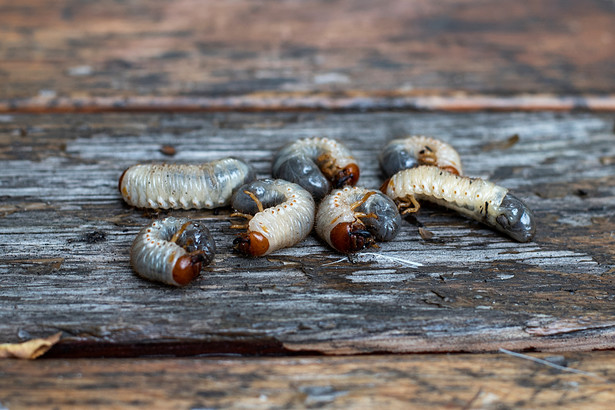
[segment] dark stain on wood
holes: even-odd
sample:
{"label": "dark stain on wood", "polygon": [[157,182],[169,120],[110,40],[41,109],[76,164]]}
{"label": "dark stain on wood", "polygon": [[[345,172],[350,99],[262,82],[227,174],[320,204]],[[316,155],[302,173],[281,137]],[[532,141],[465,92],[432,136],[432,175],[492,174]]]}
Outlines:
{"label": "dark stain on wood", "polygon": [[67,242],[69,243],[78,242],[76,241],[84,242],[90,244],[100,243],[105,241],[107,236],[105,232],[103,231],[94,230],[94,231],[82,234],[78,239],[68,239]]}

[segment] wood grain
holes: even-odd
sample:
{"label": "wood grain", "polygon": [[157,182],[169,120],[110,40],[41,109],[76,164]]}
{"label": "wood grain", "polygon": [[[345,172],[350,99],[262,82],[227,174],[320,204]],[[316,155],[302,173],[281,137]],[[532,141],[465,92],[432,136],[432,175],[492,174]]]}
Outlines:
{"label": "wood grain", "polygon": [[[267,1],[255,3],[247,0],[227,2],[189,0],[147,1],[26,0],[23,2],[0,1],[0,106],[2,110],[44,106],[52,110],[58,106],[76,109],[112,101],[106,108],[125,109],[138,102],[133,98],[144,95],[151,106],[162,104],[151,97],[173,97],[172,103],[215,106],[217,97],[237,108],[272,97],[291,107],[312,104],[315,93],[342,106],[347,98],[362,106],[397,108],[402,100],[418,95],[441,95],[461,92],[502,96],[542,93],[575,96],[590,94],[600,97],[615,94],[615,41],[612,28],[615,24],[615,5],[608,1],[539,0],[526,4],[493,0],[439,1],[416,0],[356,1]],[[231,96],[248,98],[224,99]]]}
{"label": "wood grain", "polygon": [[[615,347],[614,268],[615,149],[612,117],[603,115],[538,113],[478,114],[374,113],[358,114],[294,113],[274,114],[221,113],[203,114],[0,115],[0,156],[3,172],[0,176],[0,341],[11,343],[64,331],[63,340],[47,354],[54,356],[133,356],[147,354],[188,355],[206,353],[277,354],[309,353],[345,354],[383,352],[463,352],[496,351],[500,348],[552,351],[611,349]],[[415,221],[408,219],[397,239],[372,252],[349,258],[339,256],[314,237],[262,259],[245,259],[233,253],[228,209],[172,213],[204,219],[215,237],[219,251],[212,266],[190,287],[175,289],[144,281],[133,274],[128,264],[128,248],[139,229],[158,214],[130,208],[121,202],[116,183],[124,168],[138,162],[171,160],[159,150],[165,145],[174,146],[176,162],[205,161],[238,153],[254,164],[260,177],[268,176],[272,154],[287,141],[317,135],[340,139],[355,153],[362,168],[361,184],[375,188],[382,183],[376,160],[378,151],[389,138],[417,132],[439,136],[459,149],[467,175],[486,177],[513,190],[534,209],[539,222],[535,242],[520,245],[478,224],[440,208],[424,208]],[[431,240],[420,239],[419,224],[434,234]],[[506,144],[514,134],[520,137],[514,145]]]}
{"label": "wood grain", "polygon": [[577,374],[551,368],[545,365],[500,354],[416,355],[360,356],[356,357],[254,358],[159,359],[45,360],[35,362],[5,361],[0,363],[0,404],[10,409],[31,408],[174,408],[183,409],[206,408],[404,408],[500,409],[505,408],[578,408],[609,409],[615,398],[615,358],[612,352],[595,352],[590,354],[568,353],[561,355],[533,354],[533,356],[573,371],[582,371],[590,374]]}

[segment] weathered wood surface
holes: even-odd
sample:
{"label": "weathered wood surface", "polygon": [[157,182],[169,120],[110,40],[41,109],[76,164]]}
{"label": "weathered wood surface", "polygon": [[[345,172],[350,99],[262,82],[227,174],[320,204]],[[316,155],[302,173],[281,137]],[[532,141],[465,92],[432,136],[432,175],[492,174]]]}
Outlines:
{"label": "weathered wood surface", "polygon": [[217,408],[401,408],[503,409],[514,408],[575,408],[610,409],[615,398],[615,358],[613,352],[595,352],[558,355],[536,354],[532,356],[583,374],[577,374],[552,368],[545,365],[501,354],[381,356],[286,358],[147,359],[43,360],[35,362],[11,361],[0,362],[0,405],[9,409],[30,408],[172,408],[180,409]]}
{"label": "weathered wood surface", "polygon": [[[3,171],[0,177],[0,341],[13,342],[63,331],[64,338],[48,355],[70,356],[225,353],[268,354],[320,352],[324,353],[494,351],[499,348],[565,351],[615,348],[614,264],[615,156],[613,117],[589,114],[420,114],[416,113],[304,114],[216,114],[200,115],[108,114],[104,115],[0,116],[0,158]],[[339,138],[355,153],[362,167],[361,184],[377,188],[381,182],[376,160],[378,149],[390,138],[416,132],[440,136],[459,149],[467,175],[486,177],[513,190],[535,210],[539,228],[534,242],[520,245],[478,224],[439,208],[424,208],[416,219],[435,235],[431,240],[420,239],[415,222],[407,221],[397,239],[377,250],[348,259],[337,254],[312,237],[293,248],[258,259],[245,259],[233,253],[228,210],[171,212],[205,219],[217,241],[218,251],[214,264],[188,288],[176,289],[148,282],[133,274],[128,263],[128,249],[135,235],[156,213],[129,208],[117,193],[117,179],[125,167],[143,161],[206,161],[237,153],[254,164],[260,177],[268,176],[272,153],[289,140],[316,135]],[[162,145],[172,144],[178,153],[171,159],[159,151]],[[507,147],[506,140],[518,133],[520,142]],[[423,263],[418,269],[407,261]]]}
{"label": "weathered wood surface", "polygon": [[[280,1],[254,2],[246,0],[229,2],[182,0],[133,1],[29,0],[17,2],[5,0],[0,3],[0,110],[157,109],[178,106],[190,109],[207,108],[311,107],[368,108],[430,105],[430,100],[412,100],[412,96],[465,92],[495,95],[547,93],[574,96],[590,94],[601,96],[615,94],[615,3],[603,0],[543,0],[526,3],[493,0],[455,1],[404,0],[368,1]],[[599,100],[591,100],[589,106],[605,104]],[[613,107],[612,97],[606,106]]]}

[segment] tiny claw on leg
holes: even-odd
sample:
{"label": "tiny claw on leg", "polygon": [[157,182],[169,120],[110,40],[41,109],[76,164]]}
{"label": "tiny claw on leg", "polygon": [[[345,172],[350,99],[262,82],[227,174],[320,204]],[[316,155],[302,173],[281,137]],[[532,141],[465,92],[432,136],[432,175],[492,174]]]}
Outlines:
{"label": "tiny claw on leg", "polygon": [[398,202],[398,208],[401,214],[404,215],[411,213],[414,213],[419,211],[420,207],[420,205],[416,199],[411,195],[407,196],[409,197],[403,198],[407,201],[402,202]]}
{"label": "tiny claw on leg", "polygon": [[247,214],[239,212],[235,212],[231,214],[230,217],[239,217],[247,219],[248,221],[252,219],[253,217],[253,215],[249,214]]}

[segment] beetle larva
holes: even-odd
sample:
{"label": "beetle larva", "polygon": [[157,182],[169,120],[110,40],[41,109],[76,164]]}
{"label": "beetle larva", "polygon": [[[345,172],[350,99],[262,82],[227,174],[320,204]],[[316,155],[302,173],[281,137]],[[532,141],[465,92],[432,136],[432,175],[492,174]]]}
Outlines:
{"label": "beetle larva", "polygon": [[133,243],[130,252],[130,259],[133,269],[141,276],[147,279],[177,286],[187,285],[191,281],[199,274],[202,267],[211,263],[215,254],[215,243],[209,231],[202,222],[190,220],[186,218],[167,217],[153,222],[140,231]]}
{"label": "beetle larva", "polygon": [[457,211],[469,217],[495,228],[520,242],[527,242],[533,239],[535,231],[535,225],[533,213],[524,203],[505,188],[479,178],[472,178],[459,176],[434,166],[418,166],[420,167],[403,170],[397,173],[384,183],[381,190],[398,203],[400,208],[407,207],[407,210],[401,213],[418,211],[419,206],[416,200],[427,200]]}
{"label": "beetle larva", "polygon": [[379,158],[380,165],[383,172],[387,178],[404,169],[408,169],[422,165],[433,165],[446,170],[454,174],[462,175],[461,160],[456,150],[450,145],[435,138],[423,136],[409,136],[409,137],[393,140],[388,143],[381,152]]}
{"label": "beetle larva", "polygon": [[374,246],[376,241],[391,241],[397,234],[402,221],[396,205],[392,200],[381,192],[360,187],[345,187],[345,188],[333,191],[322,200],[316,216],[316,233],[337,251],[344,253],[356,252],[369,246]]}
{"label": "beetle larva", "polygon": [[248,183],[237,190],[232,199],[232,206],[237,212],[231,215],[243,217],[249,220],[246,225],[232,225],[231,227],[240,229],[247,228],[247,232],[240,233],[234,241],[235,249],[242,253],[253,257],[266,255],[276,250],[294,245],[305,238],[311,232],[314,222],[315,204],[311,195],[297,184],[282,180],[265,179]]}
{"label": "beetle larva", "polygon": [[233,158],[225,158],[207,163],[197,165],[183,164],[154,164],[134,165],[125,170],[119,181],[119,189],[125,201],[130,205],[141,208],[166,209],[209,209],[229,205],[231,197],[236,188],[254,179],[255,173],[251,166],[243,161]]}
{"label": "beetle larva", "polygon": [[274,178],[281,178],[298,184],[311,193],[316,201],[320,201],[332,188],[340,188],[347,185],[355,186],[358,181],[360,172],[358,165],[348,149],[335,140],[324,138],[309,138],[295,141],[281,149],[274,158],[272,172]]}

